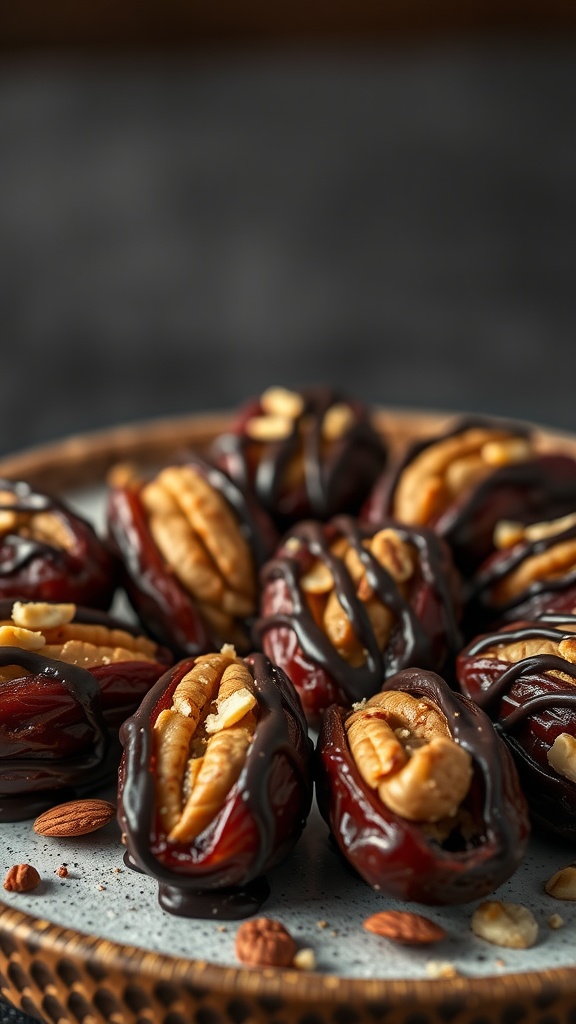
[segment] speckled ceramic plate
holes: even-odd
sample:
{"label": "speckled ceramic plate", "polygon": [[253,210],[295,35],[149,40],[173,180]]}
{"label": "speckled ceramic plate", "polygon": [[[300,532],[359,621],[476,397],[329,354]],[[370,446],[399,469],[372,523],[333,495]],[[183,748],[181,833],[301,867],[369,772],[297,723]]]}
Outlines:
{"label": "speckled ceramic plate", "polygon": [[[26,860],[41,871],[42,884],[30,894],[5,894],[0,909],[0,988],[9,1001],[48,1022],[77,1022],[235,1024],[262,1020],[274,1024],[355,1024],[360,1021],[414,1024],[435,1021],[475,1024],[491,1020],[550,1023],[576,1020],[576,904],[557,902],[543,892],[546,879],[575,858],[571,845],[534,836],[527,857],[513,878],[496,892],[499,898],[529,906],[539,922],[539,941],[531,950],[503,950],[473,936],[469,921],[475,905],[431,909],[410,905],[445,927],[446,940],[424,950],[397,946],[363,930],[362,922],[368,914],[400,905],[373,892],[344,866],[329,842],[326,828],[315,809],[300,841],[288,861],[270,876],[271,894],[264,912],[283,921],[301,945],[315,951],[316,971],[245,969],[234,960],[234,924],[176,918],[159,909],[154,880],[125,869],[118,827],[114,821],[95,834],[68,840],[37,837],[30,822],[0,825],[3,871]],[[226,423],[226,417],[214,416],[147,423],[82,437],[19,454],[0,463],[0,475],[27,479],[39,487],[58,491],[101,527],[105,471],[119,459],[158,463],[189,445],[201,450]],[[447,416],[390,411],[380,413],[382,427],[399,452],[410,439],[441,430]],[[542,431],[540,443],[576,452],[576,439]],[[560,928],[549,923],[559,913],[563,922]],[[66,864],[67,878],[55,873]]]}

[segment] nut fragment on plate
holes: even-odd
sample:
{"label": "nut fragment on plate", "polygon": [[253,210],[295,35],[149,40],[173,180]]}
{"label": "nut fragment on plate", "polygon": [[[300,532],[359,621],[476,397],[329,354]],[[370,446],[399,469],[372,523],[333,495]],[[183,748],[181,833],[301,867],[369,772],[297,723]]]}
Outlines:
{"label": "nut fragment on plate", "polygon": [[426,917],[412,912],[404,911],[389,910],[376,913],[363,921],[363,929],[396,942],[407,945],[426,945],[442,941],[446,936],[445,930],[440,926]]}
{"label": "nut fragment on plate", "polygon": [[288,967],[292,965],[297,951],[297,945],[293,937],[282,923],[277,920],[265,917],[259,917],[247,921],[240,925],[237,931],[235,941],[235,953],[238,960],[247,965],[257,966]]}
{"label": "nut fragment on plate", "polygon": [[576,865],[570,865],[561,869],[553,874],[546,883],[545,888],[546,893],[556,899],[563,900],[576,900]]}
{"label": "nut fragment on plate", "polygon": [[102,799],[80,799],[66,802],[49,809],[35,819],[33,827],[36,833],[43,836],[66,837],[80,836],[97,830],[105,825],[115,817],[116,809],[112,803]]}
{"label": "nut fragment on plate", "polygon": [[40,876],[36,868],[28,864],[19,864],[11,867],[7,873],[4,880],[3,886],[6,891],[13,892],[27,892],[36,888],[39,884],[41,880]]}
{"label": "nut fragment on plate", "polygon": [[495,945],[519,949],[526,949],[535,945],[538,937],[538,924],[532,912],[523,905],[495,900],[482,902],[473,913],[471,923],[473,933],[479,937]]}

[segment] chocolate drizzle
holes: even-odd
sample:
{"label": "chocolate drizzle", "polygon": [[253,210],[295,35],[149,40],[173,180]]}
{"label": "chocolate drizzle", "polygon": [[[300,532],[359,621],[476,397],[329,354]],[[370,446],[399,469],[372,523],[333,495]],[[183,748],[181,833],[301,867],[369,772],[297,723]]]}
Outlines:
{"label": "chocolate drizzle", "polygon": [[[37,557],[44,557],[56,561],[64,562],[60,549],[39,540],[22,536],[16,532],[9,532],[1,539],[2,555],[0,559],[0,575],[9,576],[19,571]],[[11,481],[0,478],[0,491],[8,491],[14,495],[15,501],[9,502],[0,500],[0,510],[33,515],[39,512],[52,511],[59,511],[60,505],[49,496],[33,492],[29,485],[23,481]]]}
{"label": "chocolate drizzle", "polygon": [[[347,516],[339,516],[330,521],[330,533],[319,523],[310,521],[299,524],[291,531],[290,537],[298,539],[313,557],[325,563],[332,574],[336,594],[354,632],[366,653],[365,663],[353,667],[339,654],[325,633],[315,621],[300,585],[301,564],[298,558],[285,554],[268,562],[260,574],[263,586],[277,578],[282,578],[288,587],[292,604],[291,612],[266,614],[256,621],[255,629],[258,639],[274,627],[286,627],[294,630],[304,654],[324,669],[353,703],[378,691],[384,677],[412,664],[427,666],[437,661],[432,652],[432,643],[409,600],[403,596],[395,580],[362,543],[376,532]],[[422,578],[437,594],[442,607],[448,647],[455,650],[458,634],[454,608],[445,571],[443,553],[438,539],[431,531],[415,529],[391,523],[399,538],[417,549]],[[356,592],[356,585],[344,561],[331,550],[335,532],[347,540],[364,565],[368,582],[380,602],[392,612],[396,623],[387,649],[381,650],[364,604]]]}
{"label": "chocolate drizzle", "polygon": [[[272,515],[282,514],[284,480],[287,467],[296,456],[302,454],[306,508],[303,513],[324,520],[340,511],[349,511],[350,502],[358,506],[368,488],[385,464],[386,451],[382,438],[375,429],[364,409],[327,388],[315,388],[301,391],[304,404],[301,414],[294,419],[292,431],[283,439],[264,443],[255,442],[243,433],[230,433],[219,438],[215,445],[216,456],[222,454],[228,460],[232,476],[241,482],[245,489],[253,487],[258,499]],[[332,406],[341,403],[349,404],[356,418],[342,437],[327,446],[322,437],[322,428],[325,415]],[[260,444],[260,455],[252,480],[248,452],[256,443]],[[360,474],[357,467],[360,458],[371,464],[368,481],[364,482],[365,467]],[[350,479],[354,480],[355,469],[358,479],[357,486],[349,487]],[[359,497],[354,493],[360,489]]]}
{"label": "chocolate drizzle", "polygon": [[38,791],[61,789],[67,787],[87,786],[102,780],[111,771],[106,759],[109,747],[107,730],[101,712],[101,697],[98,683],[90,672],[80,667],[45,658],[40,654],[13,647],[0,647],[0,666],[22,666],[37,680],[43,677],[48,682],[57,681],[72,697],[79,707],[94,736],[85,754],[73,757],[55,758],[51,760],[31,757],[0,758],[0,820],[16,820],[29,816],[42,801]]}
{"label": "chocolate drizzle", "polygon": [[[194,660],[189,659],[164,675],[143,701],[138,711],[123,726],[121,736],[125,749],[125,762],[121,771],[120,818],[125,831],[130,862],[159,881],[159,901],[165,910],[186,916],[237,919],[255,911],[270,891],[261,876],[288,852],[303,828],[311,803],[310,757],[311,747],[301,709],[293,690],[281,672],[263,654],[254,654],[244,660],[253,673],[254,691],[259,707],[258,724],[241,773],[223,809],[201,837],[190,845],[174,843],[157,834],[155,759],[153,725],[158,708],[173,691]],[[256,844],[248,850],[241,846],[213,864],[203,858],[213,839],[217,843],[220,823],[235,800],[243,805],[243,811],[255,824],[257,835]],[[272,765],[279,757],[285,759],[298,791],[299,818],[288,824],[291,836],[284,835],[279,846],[277,832],[277,816],[270,793]],[[302,740],[295,746],[287,718],[295,723]],[[172,866],[162,858],[162,852],[172,853]]]}
{"label": "chocolate drizzle", "polygon": [[576,538],[576,524],[563,531],[535,541],[524,540],[505,551],[501,552],[489,559],[487,563],[476,575],[472,583],[471,599],[490,606],[500,614],[504,615],[525,601],[543,594],[567,590],[572,586],[576,586],[576,565],[570,572],[533,581],[524,591],[502,604],[495,607],[492,595],[494,588],[527,559],[542,554],[559,544]]}

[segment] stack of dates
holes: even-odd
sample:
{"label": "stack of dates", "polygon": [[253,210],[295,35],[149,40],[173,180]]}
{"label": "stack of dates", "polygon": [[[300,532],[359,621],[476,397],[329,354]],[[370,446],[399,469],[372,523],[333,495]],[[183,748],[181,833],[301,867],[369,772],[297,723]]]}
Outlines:
{"label": "stack of dates", "polygon": [[[160,904],[171,913],[238,918],[255,912],[269,893],[265,875],[288,856],[306,824],[315,778],[318,805],[341,854],[372,888],[389,896],[431,904],[465,902],[489,894],[515,871],[525,851],[532,818],[548,829],[573,836],[576,805],[576,460],[563,452],[545,451],[528,428],[488,420],[456,421],[445,434],[420,441],[397,459],[373,415],[355,399],[320,388],[297,392],[273,387],[244,408],[207,454],[190,453],[150,474],[133,470],[115,474],[109,488],[105,540],[54,500],[7,481],[0,499],[0,650],[0,811],[5,819],[26,815],[74,790],[97,785],[119,766],[119,814],[128,863],[158,880]],[[117,591],[125,591],[139,626],[112,620],[106,610]],[[307,728],[318,731],[316,755]]]}

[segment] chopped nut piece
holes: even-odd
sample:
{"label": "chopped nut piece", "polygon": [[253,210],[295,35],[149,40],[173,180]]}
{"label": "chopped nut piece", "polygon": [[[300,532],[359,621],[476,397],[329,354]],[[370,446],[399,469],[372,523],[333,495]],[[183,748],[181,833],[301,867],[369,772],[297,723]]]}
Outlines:
{"label": "chopped nut piece", "polygon": [[42,631],[71,623],[76,613],[76,605],[72,603],[59,603],[50,604],[46,602],[15,602],[12,609],[12,620],[16,626],[22,627],[28,630],[38,630]]}
{"label": "chopped nut piece", "polygon": [[531,911],[522,905],[498,901],[487,901],[480,904],[474,912],[472,916],[471,924],[474,934],[495,945],[520,949],[526,949],[531,947],[536,943],[538,935],[538,925]]}
{"label": "chopped nut piece", "polygon": [[64,865],[62,865],[57,868],[55,872],[59,877],[64,878],[68,877],[69,872],[68,871],[67,867]]}
{"label": "chopped nut piece", "polygon": [[0,646],[11,647],[17,647],[25,650],[36,651],[41,649],[46,645],[45,637],[40,632],[9,625],[0,625]]}
{"label": "chopped nut piece", "polygon": [[253,440],[267,442],[282,440],[290,436],[294,428],[292,420],[286,417],[277,415],[263,415],[261,416],[253,416],[247,421],[245,429],[247,436]]}
{"label": "chopped nut piece", "polygon": [[292,963],[292,966],[299,970],[308,971],[316,970],[316,957],[313,949],[309,948],[302,948],[295,953]]}
{"label": "chopped nut piece", "polygon": [[322,422],[321,430],[323,439],[328,442],[333,442],[342,438],[355,422],[355,416],[353,410],[348,404],[342,403],[338,403],[331,406],[327,411]]}
{"label": "chopped nut piece", "polygon": [[429,977],[435,979],[453,979],[460,976],[456,967],[450,961],[428,961],[426,965],[426,972]]}
{"label": "chopped nut piece", "polygon": [[552,768],[559,774],[573,782],[576,782],[576,739],[571,735],[567,733],[562,733],[557,736],[547,754],[547,759]]}
{"label": "chopped nut piece", "polygon": [[557,913],[550,916],[548,920],[548,924],[551,929],[557,930],[564,927],[565,923],[564,919]]}
{"label": "chopped nut piece", "polygon": [[4,889],[10,892],[27,892],[36,888],[39,884],[41,880],[39,873],[34,867],[28,864],[19,864],[10,868],[5,877],[3,885]]}
{"label": "chopped nut piece", "polygon": [[286,928],[279,921],[264,917],[249,920],[240,925],[236,934],[235,945],[235,952],[238,959],[243,963],[253,966],[287,967],[292,965],[297,949],[296,943]]}
{"label": "chopped nut piece", "polygon": [[282,387],[270,387],[263,392],[260,397],[260,405],[266,414],[282,416],[291,419],[295,419],[301,415],[304,410],[304,401],[302,396],[298,393]]}
{"label": "chopped nut piece", "polygon": [[570,865],[553,874],[547,882],[545,886],[546,893],[556,899],[565,900],[576,900],[576,866]]}

